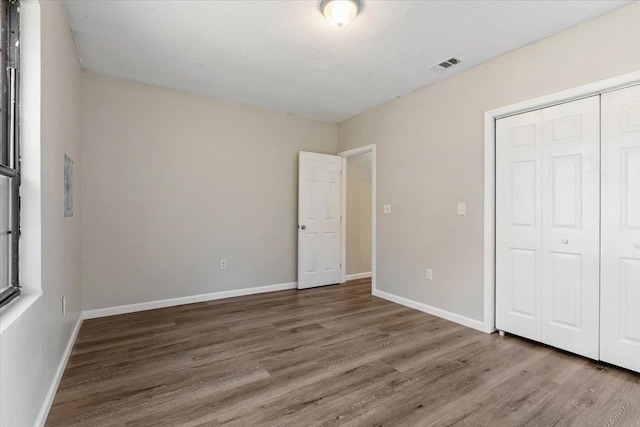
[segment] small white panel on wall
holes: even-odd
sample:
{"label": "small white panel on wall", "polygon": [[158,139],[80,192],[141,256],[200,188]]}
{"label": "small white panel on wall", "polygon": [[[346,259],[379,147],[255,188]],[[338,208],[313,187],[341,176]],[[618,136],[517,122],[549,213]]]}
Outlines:
{"label": "small white panel on wall", "polygon": [[73,215],[74,202],[73,173],[73,160],[69,156],[65,154],[64,161],[64,217],[72,217]]}

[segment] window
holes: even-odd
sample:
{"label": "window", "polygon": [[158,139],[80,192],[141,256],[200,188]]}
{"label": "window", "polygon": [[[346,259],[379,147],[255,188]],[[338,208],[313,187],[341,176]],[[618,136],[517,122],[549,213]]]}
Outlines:
{"label": "window", "polygon": [[19,0],[0,0],[1,29],[0,34],[0,79],[2,86],[0,94],[0,275],[0,306],[5,305],[18,295],[20,291],[19,281],[18,260],[20,197],[19,199],[20,171],[18,109],[19,46]]}

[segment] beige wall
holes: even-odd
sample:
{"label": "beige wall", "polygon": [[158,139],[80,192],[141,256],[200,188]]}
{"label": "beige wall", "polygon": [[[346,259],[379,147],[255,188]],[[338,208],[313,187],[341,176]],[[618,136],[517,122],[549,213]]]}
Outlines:
{"label": "beige wall", "polygon": [[[85,310],[296,281],[297,239],[297,153],[301,150],[335,154],[337,147],[337,126],[251,107],[227,103],[208,98],[85,73],[83,77],[82,128],[84,173],[83,178],[84,203],[83,232],[83,296]],[[220,270],[221,259],[227,259],[228,269]]]}
{"label": "beige wall", "polygon": [[371,239],[372,235],[371,231],[372,217],[371,211],[372,205],[372,153],[369,152],[347,158],[347,204],[346,208],[347,232],[346,275],[371,272]]}
{"label": "beige wall", "polygon": [[[41,13],[41,160],[41,283],[23,282],[23,286],[30,289],[42,288],[43,295],[1,334],[0,341],[0,426],[32,426],[36,420],[81,310],[80,230],[81,224],[81,192],[80,181],[82,170],[80,143],[80,111],[81,69],[63,6],[59,1],[44,1],[40,3]],[[63,169],[65,152],[73,158],[75,169],[75,215],[70,218],[64,218],[63,197]],[[38,4],[30,1],[22,1],[22,14],[37,12]],[[24,164],[33,160],[32,153],[38,153],[38,147],[29,147],[22,159]],[[67,316],[62,318],[61,302],[63,294],[67,296]],[[28,222],[21,225],[31,233],[39,224]],[[23,80],[23,84],[37,90],[37,82]],[[34,29],[23,25],[23,41],[25,32],[32,33]],[[24,120],[31,119],[27,115],[30,107],[22,110]],[[23,43],[23,54],[32,49]],[[29,272],[21,272],[21,278],[30,277]],[[35,181],[29,180],[22,185],[36,185]],[[21,248],[22,255],[34,248]],[[23,68],[23,77],[29,73]],[[23,204],[23,210],[31,207]]]}
{"label": "beige wall", "polygon": [[[485,111],[640,69],[640,3],[636,3],[555,36],[505,55],[462,74],[377,107],[340,124],[338,131],[339,151],[373,143],[377,144],[377,287],[381,290],[474,319],[483,320],[483,116]],[[467,202],[467,216],[456,216],[456,202]],[[392,204],[392,215],[382,215],[382,204]],[[433,281],[425,281],[426,267],[433,268]]]}

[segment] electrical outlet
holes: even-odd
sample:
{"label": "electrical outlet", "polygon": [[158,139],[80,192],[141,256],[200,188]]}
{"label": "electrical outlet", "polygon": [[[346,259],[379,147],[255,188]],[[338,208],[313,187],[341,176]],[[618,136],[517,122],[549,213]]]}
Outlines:
{"label": "electrical outlet", "polygon": [[457,214],[462,216],[466,215],[466,203],[463,202],[459,202],[457,208]]}
{"label": "electrical outlet", "polygon": [[390,204],[386,204],[383,206],[383,210],[384,214],[390,214],[391,212],[391,206]]}
{"label": "electrical outlet", "polygon": [[227,267],[227,260],[221,260],[220,264],[220,268],[222,269],[226,269]]}
{"label": "electrical outlet", "polygon": [[432,280],[433,278],[433,273],[432,269],[427,269],[426,272],[426,279],[428,280]]}
{"label": "electrical outlet", "polygon": [[62,300],[62,315],[65,316],[66,314],[66,295],[63,295]]}

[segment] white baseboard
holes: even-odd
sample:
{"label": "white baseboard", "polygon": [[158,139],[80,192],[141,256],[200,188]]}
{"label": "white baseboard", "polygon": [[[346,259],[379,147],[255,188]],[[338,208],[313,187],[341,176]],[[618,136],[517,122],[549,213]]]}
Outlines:
{"label": "white baseboard", "polygon": [[347,281],[366,278],[371,278],[372,276],[372,272],[363,272],[365,273],[361,273],[346,275],[346,279]]}
{"label": "white baseboard", "polygon": [[56,394],[57,390],[65,369],[74,345],[84,318],[82,312],[79,317],[70,337],[65,350],[60,361],[51,384],[48,390],[44,401],[35,423],[34,426],[39,427],[44,426]]}
{"label": "white baseboard", "polygon": [[376,296],[426,313],[434,315],[459,324],[484,332],[487,332],[483,322],[431,306],[405,298],[379,290],[375,290],[371,293]]}
{"label": "white baseboard", "polygon": [[264,293],[297,288],[297,282],[286,283],[264,286],[204,294],[161,300],[97,309],[89,310],[84,311],[84,319],[90,319],[129,313],[155,309],[181,305],[193,303],[202,302],[234,297]]}

